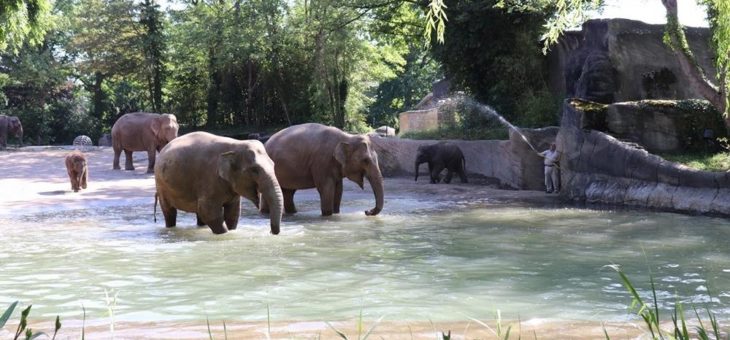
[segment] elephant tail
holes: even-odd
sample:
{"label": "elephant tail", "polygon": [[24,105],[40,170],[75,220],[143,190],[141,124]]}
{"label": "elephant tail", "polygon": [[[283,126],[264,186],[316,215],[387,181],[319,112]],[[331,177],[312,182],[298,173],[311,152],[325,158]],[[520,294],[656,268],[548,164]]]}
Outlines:
{"label": "elephant tail", "polygon": [[155,223],[157,222],[156,217],[156,210],[158,202],[158,194],[159,193],[155,192],[155,198],[153,212],[153,219]]}

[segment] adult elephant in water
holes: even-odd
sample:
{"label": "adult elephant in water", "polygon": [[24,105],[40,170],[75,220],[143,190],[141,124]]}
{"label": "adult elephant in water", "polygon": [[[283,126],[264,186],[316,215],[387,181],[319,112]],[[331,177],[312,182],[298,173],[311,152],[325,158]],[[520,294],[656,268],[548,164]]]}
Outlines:
{"label": "adult elephant in water", "polygon": [[[348,134],[336,128],[313,123],[290,126],[272,135],[265,145],[267,152],[274,162],[276,176],[282,188],[284,199],[284,208],[286,213],[295,213],[296,209],[293,200],[294,193],[300,189],[317,188],[321,201],[321,212],[323,216],[339,213],[343,189],[343,178],[348,178],[363,188],[364,178],[367,178],[373,190],[376,203],[375,207],[364,213],[369,216],[376,215],[383,209],[383,179],[378,164],[378,157],[372,146],[369,136]],[[267,208],[264,203],[261,210],[265,212]]]}
{"label": "adult elephant in water", "polygon": [[19,118],[16,116],[12,116],[0,115],[0,149],[3,149],[7,147],[7,140],[8,136],[13,136],[18,138],[20,146],[22,144],[23,132],[22,125]]}
{"label": "adult elephant in water", "polygon": [[176,117],[171,114],[162,114],[138,112],[136,113],[128,113],[119,118],[113,126],[111,131],[112,141],[112,145],[114,152],[113,169],[120,169],[119,160],[121,152],[125,151],[125,170],[134,170],[132,155],[133,151],[147,151],[148,155],[148,168],[147,173],[153,173],[157,151],[159,151],[172,140],[177,137],[179,127]]}
{"label": "adult elephant in water", "polygon": [[240,214],[240,196],[250,199],[259,208],[259,192],[263,201],[271,206],[270,216],[271,234],[279,234],[282,211],[282,193],[274,173],[274,164],[267,154],[262,143],[258,141],[241,141],[204,132],[193,132],[172,140],[161,152],[154,171],[157,193],[164,216],[167,228],[176,226],[177,209],[196,213],[198,217],[198,225],[208,225],[215,234],[225,233],[236,228]]}

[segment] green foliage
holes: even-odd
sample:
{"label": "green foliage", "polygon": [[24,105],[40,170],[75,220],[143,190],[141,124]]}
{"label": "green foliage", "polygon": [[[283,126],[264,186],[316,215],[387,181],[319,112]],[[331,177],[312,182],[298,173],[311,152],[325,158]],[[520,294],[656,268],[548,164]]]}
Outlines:
{"label": "green foliage", "polygon": [[[687,323],[683,307],[680,301],[676,301],[671,317],[672,321],[673,329],[668,331],[661,328],[661,320],[657,297],[656,288],[654,283],[653,276],[649,276],[650,284],[650,291],[652,300],[647,302],[642,298],[637,289],[628,277],[618,265],[609,265],[608,267],[615,270],[618,273],[622,283],[631,296],[632,300],[630,307],[643,321],[651,335],[651,339],[668,339],[686,340],[693,339],[687,328]],[[716,316],[707,307],[706,311],[711,324],[709,328],[705,327],[703,322],[697,309],[693,307],[699,326],[696,327],[696,331],[699,338],[704,340],[713,339],[721,339],[721,334]],[[611,337],[603,329],[607,339]]]}
{"label": "green foliage", "polygon": [[716,153],[712,152],[690,152],[688,153],[684,153],[660,154],[661,157],[669,161],[679,163],[687,166],[691,168],[703,171],[726,171],[730,170],[730,152],[720,152]]}
{"label": "green foliage", "polygon": [[47,30],[53,26],[53,18],[51,14],[52,1],[48,0],[0,0],[0,53],[9,50],[13,53],[18,53],[21,48],[27,43],[31,45],[37,45],[41,43]]}
{"label": "green foliage", "polygon": [[[21,317],[13,339],[14,340],[21,339],[21,336],[26,336],[22,339],[31,340],[44,336],[48,337],[46,333],[42,332],[35,332],[30,328],[28,326],[28,319],[32,305],[30,305],[21,312]],[[16,301],[10,305],[0,317],[0,328],[3,328],[12,315],[14,310],[18,304],[18,301]],[[55,327],[52,339],[53,340],[62,326],[60,322],[60,317],[57,316],[55,322]]]}
{"label": "green foliage", "polygon": [[445,35],[445,43],[433,47],[434,57],[443,64],[444,70],[452,82],[452,88],[464,89],[478,101],[491,105],[508,120],[517,125],[545,124],[550,125],[557,123],[558,99],[552,99],[547,87],[547,67],[540,52],[540,47],[536,43],[542,33],[544,23],[552,12],[548,9],[541,11],[508,11],[495,7],[499,2],[495,0],[448,1],[446,12],[450,19]]}

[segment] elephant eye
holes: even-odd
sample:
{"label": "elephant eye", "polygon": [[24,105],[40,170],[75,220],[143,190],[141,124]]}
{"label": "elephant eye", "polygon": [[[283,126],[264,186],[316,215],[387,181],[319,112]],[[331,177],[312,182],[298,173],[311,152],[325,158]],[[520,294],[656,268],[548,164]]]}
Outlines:
{"label": "elephant eye", "polygon": [[251,174],[256,175],[254,176],[258,176],[259,172],[259,171],[258,167],[254,167],[250,169]]}
{"label": "elephant eye", "polygon": [[362,161],[363,164],[368,164],[370,163],[370,159],[368,158],[364,158]]}

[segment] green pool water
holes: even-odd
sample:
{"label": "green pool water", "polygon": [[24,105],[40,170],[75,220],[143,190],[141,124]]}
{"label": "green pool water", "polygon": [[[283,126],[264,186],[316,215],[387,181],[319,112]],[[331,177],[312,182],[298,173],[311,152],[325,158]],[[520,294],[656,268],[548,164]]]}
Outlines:
{"label": "green pool water", "polygon": [[165,229],[163,221],[153,222],[150,204],[96,206],[90,209],[8,213],[0,218],[0,309],[19,299],[22,305],[33,304],[33,316],[81,319],[84,308],[89,319],[108,316],[107,294],[117,296],[114,312],[117,321],[243,320],[267,320],[267,308],[273,320],[341,320],[360,314],[373,318],[384,316],[391,320],[463,320],[470,317],[492,319],[498,309],[504,318],[620,321],[632,317],[627,308],[631,301],[616,272],[606,265],[619,264],[647,298],[650,272],[654,277],[661,308],[670,308],[675,301],[709,307],[722,318],[730,317],[730,224],[727,219],[641,211],[616,211],[570,208],[503,206],[466,201],[456,205],[403,196],[387,199],[385,211],[372,219],[360,211],[372,204],[372,198],[345,201],[342,215],[320,218],[317,200],[299,202],[300,215],[285,217],[280,236],[269,235],[268,220],[247,208],[237,231],[214,236],[207,227],[196,228],[193,214],[181,214],[178,218],[179,228]]}

